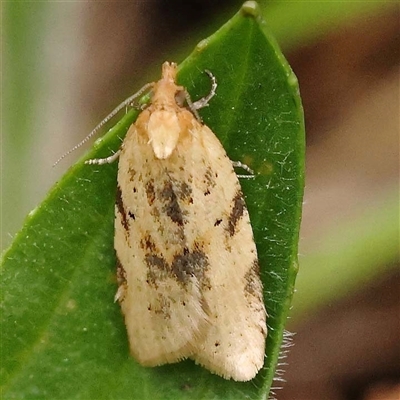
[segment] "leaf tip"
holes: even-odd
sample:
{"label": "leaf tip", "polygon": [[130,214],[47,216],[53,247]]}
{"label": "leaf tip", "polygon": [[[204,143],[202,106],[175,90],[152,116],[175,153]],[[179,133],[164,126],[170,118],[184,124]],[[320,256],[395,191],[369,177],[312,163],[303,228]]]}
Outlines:
{"label": "leaf tip", "polygon": [[261,10],[259,4],[255,1],[247,1],[242,5],[241,10],[241,12],[246,16],[250,16],[256,18],[260,17],[261,13]]}

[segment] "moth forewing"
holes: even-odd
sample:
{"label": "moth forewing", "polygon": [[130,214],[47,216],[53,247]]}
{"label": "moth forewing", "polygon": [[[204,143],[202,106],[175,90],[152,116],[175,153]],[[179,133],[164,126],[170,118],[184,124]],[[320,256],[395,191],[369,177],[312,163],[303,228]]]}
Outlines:
{"label": "moth forewing", "polygon": [[176,220],[180,218],[177,206],[173,199],[169,200],[176,189],[170,186],[171,182],[165,170],[165,161],[157,158],[152,148],[141,137],[133,125],[125,140],[119,163],[118,184],[121,191],[121,199],[122,207],[116,204],[115,237],[115,247],[118,259],[124,271],[125,283],[124,297],[121,302],[130,343],[131,352],[140,363],[147,366],[152,366],[175,362],[188,357],[193,353],[196,341],[204,339],[208,319],[207,313],[201,305],[203,297],[195,277],[186,274],[182,283],[172,269],[173,257],[183,252],[184,229],[176,223],[171,224],[171,217]]}
{"label": "moth forewing", "polygon": [[264,363],[265,336],[267,332],[265,320],[266,316],[263,300],[261,282],[259,277],[257,253],[249,218],[238,179],[228,158],[221,144],[208,127],[201,129],[202,147],[199,151],[206,161],[204,171],[208,179],[200,190],[199,203],[206,204],[208,214],[207,218],[199,212],[196,223],[199,231],[204,224],[203,233],[211,238],[207,253],[210,267],[209,276],[210,288],[204,292],[205,300],[209,307],[209,315],[211,322],[205,342],[199,344],[197,352],[192,357],[195,361],[221,376],[239,381],[246,381],[252,379]]}

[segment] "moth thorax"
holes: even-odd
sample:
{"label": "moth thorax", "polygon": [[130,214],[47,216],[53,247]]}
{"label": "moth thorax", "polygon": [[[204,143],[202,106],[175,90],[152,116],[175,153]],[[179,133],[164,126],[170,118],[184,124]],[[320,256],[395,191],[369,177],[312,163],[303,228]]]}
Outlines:
{"label": "moth thorax", "polygon": [[176,147],[181,131],[181,127],[176,112],[167,110],[155,110],[150,115],[147,127],[149,142],[153,149],[155,156],[160,159],[165,159],[169,157]]}

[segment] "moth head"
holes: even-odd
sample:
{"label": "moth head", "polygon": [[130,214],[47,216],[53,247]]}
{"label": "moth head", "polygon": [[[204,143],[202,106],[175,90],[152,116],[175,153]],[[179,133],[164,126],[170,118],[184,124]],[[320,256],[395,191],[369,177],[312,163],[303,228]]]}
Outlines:
{"label": "moth head", "polygon": [[171,82],[175,82],[176,81],[177,65],[176,63],[164,62],[162,66],[162,78],[160,79],[166,80]]}

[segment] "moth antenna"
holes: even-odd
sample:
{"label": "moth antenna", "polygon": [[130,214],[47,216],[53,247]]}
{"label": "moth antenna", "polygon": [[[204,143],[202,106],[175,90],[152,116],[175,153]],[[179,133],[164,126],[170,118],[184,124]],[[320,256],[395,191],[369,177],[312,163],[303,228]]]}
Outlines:
{"label": "moth antenna", "polygon": [[57,165],[67,156],[79,148],[87,142],[91,138],[109,121],[121,110],[125,107],[131,106],[133,101],[140,96],[150,88],[154,86],[154,83],[148,83],[143,86],[140,90],[125,100],[120,104],[109,114],[80,142],[68,151],[61,156],[53,165],[54,168]]}

